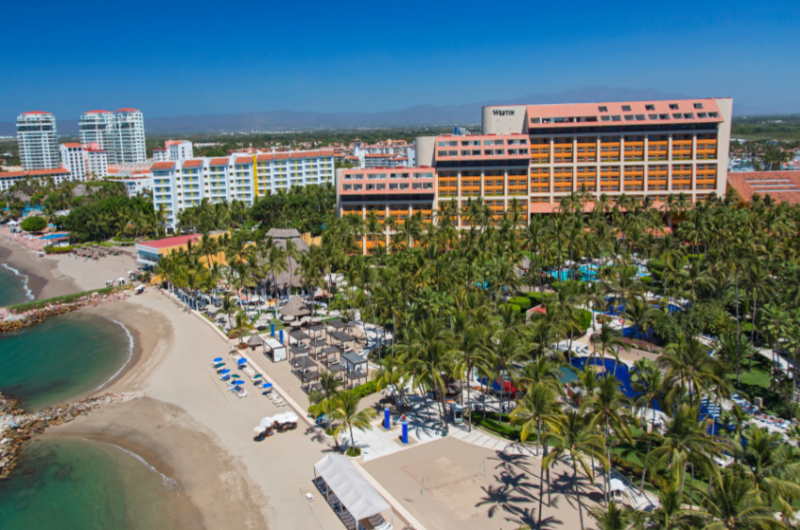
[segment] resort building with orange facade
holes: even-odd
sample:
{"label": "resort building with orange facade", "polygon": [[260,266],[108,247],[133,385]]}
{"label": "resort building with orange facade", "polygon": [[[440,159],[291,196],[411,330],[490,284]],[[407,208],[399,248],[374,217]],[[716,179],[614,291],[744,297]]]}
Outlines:
{"label": "resort building with orange facade", "polygon": [[[581,190],[595,197],[604,194],[612,199],[623,194],[640,198],[648,197],[656,203],[666,200],[668,195],[684,194],[693,201],[704,200],[710,194],[724,195],[726,189],[732,107],[731,98],[704,98],[700,99],[551,105],[485,106],[482,112],[482,134],[436,136],[416,138],[416,168],[364,169],[341,170],[337,171],[337,193],[340,215],[360,213],[366,221],[372,209],[389,216],[393,205],[407,205],[411,214],[415,211],[436,212],[444,202],[456,201],[457,210],[464,211],[470,201],[480,197],[498,216],[515,205],[524,216],[553,213],[563,198]],[[416,194],[413,189],[390,188],[391,175],[417,173],[432,174],[433,188],[429,192]],[[384,226],[384,238],[364,237],[364,252],[370,252],[376,244],[386,243],[399,224],[392,228]],[[367,182],[384,182],[386,186],[379,190],[365,187]],[[467,216],[459,216],[458,227],[469,227]],[[358,180],[364,187],[353,186]]]}

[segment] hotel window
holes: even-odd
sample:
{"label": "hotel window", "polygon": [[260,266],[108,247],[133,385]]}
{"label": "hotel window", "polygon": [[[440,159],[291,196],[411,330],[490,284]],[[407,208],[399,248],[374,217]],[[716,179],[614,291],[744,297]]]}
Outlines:
{"label": "hotel window", "polygon": [[655,110],[655,106],[651,104],[647,104],[645,107],[646,110],[651,111]]}
{"label": "hotel window", "polygon": [[701,103],[694,103],[694,108],[697,109],[703,109],[703,104]]}
{"label": "hotel window", "polygon": [[599,106],[599,112],[608,112],[608,110],[607,106]]}
{"label": "hotel window", "polygon": [[616,122],[621,121],[621,117],[619,115],[615,115],[611,117],[613,122]]}
{"label": "hotel window", "polygon": [[678,110],[679,107],[678,104],[675,104],[673,103],[669,105],[669,108],[672,110]]}
{"label": "hotel window", "polygon": [[626,112],[630,112],[631,110],[631,106],[629,105],[623,105],[622,107],[622,111]]}
{"label": "hotel window", "polygon": [[634,120],[634,116],[632,115],[625,115],[625,120],[628,121],[632,121]]}

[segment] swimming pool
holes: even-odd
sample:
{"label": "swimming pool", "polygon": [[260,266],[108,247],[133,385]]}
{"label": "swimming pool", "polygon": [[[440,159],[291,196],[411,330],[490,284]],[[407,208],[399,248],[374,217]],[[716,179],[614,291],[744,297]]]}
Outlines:
{"label": "swimming pool", "polygon": [[[549,272],[550,276],[560,281],[563,281],[567,279],[574,278],[579,280],[592,282],[597,280],[598,276],[599,266],[594,264],[584,265],[578,268],[578,274],[574,275],[572,269],[567,268],[560,271],[560,276],[558,270],[553,270]],[[637,267],[637,274],[640,279],[650,275],[649,271],[644,267]]]}
{"label": "swimming pool", "polygon": [[58,234],[50,234],[43,236],[42,236],[38,239],[48,240],[59,239],[63,239],[68,237],[68,234],[62,233]]}

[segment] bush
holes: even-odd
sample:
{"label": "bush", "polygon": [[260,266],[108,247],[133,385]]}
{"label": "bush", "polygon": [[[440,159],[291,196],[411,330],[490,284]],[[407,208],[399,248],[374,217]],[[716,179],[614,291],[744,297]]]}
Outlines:
{"label": "bush", "polygon": [[653,285],[653,280],[652,276],[645,276],[641,278],[641,281],[644,285],[651,286]]}
{"label": "bush", "polygon": [[48,254],[65,254],[69,253],[73,251],[75,247],[71,246],[66,246],[56,247],[49,245],[44,247],[44,252]]}
{"label": "bush", "polygon": [[514,297],[508,300],[508,304],[509,303],[513,305],[519,306],[521,310],[528,310],[531,306],[531,299],[527,297],[523,296],[517,296],[519,297]]}
{"label": "bush", "polygon": [[42,230],[47,227],[47,222],[45,218],[38,216],[29,216],[23,220],[20,226],[21,229],[27,232],[37,232]]}
{"label": "bush", "polygon": [[359,398],[362,398],[378,391],[377,386],[377,381],[373,380],[357,386],[353,389],[353,393]]}
{"label": "bush", "polygon": [[98,289],[76,293],[48,299],[28,302],[8,307],[10,311],[18,313],[44,307],[47,305],[64,304],[70,303],[75,301],[82,297],[91,295],[94,293],[101,295],[112,292],[116,290],[125,289],[125,287],[110,286]]}
{"label": "bush", "polygon": [[346,452],[347,456],[355,458],[356,457],[360,456],[362,451],[359,447],[349,447]]}
{"label": "bush", "polygon": [[525,293],[525,297],[531,300],[531,306],[541,305],[542,304],[551,301],[555,298],[555,294],[551,293],[529,292],[530,293]]}
{"label": "bush", "polygon": [[581,309],[577,309],[577,319],[578,323],[581,327],[584,333],[588,330],[591,325],[592,319],[592,314],[589,310]]}

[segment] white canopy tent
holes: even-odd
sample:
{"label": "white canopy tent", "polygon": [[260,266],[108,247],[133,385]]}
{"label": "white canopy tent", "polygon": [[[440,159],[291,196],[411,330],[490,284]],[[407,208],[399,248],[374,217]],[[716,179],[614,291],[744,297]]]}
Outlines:
{"label": "white canopy tent", "polygon": [[314,469],[325,481],[328,487],[333,492],[357,522],[379,514],[390,509],[389,505],[383,498],[369,483],[348,459],[346,456],[329,454],[314,465]]}

